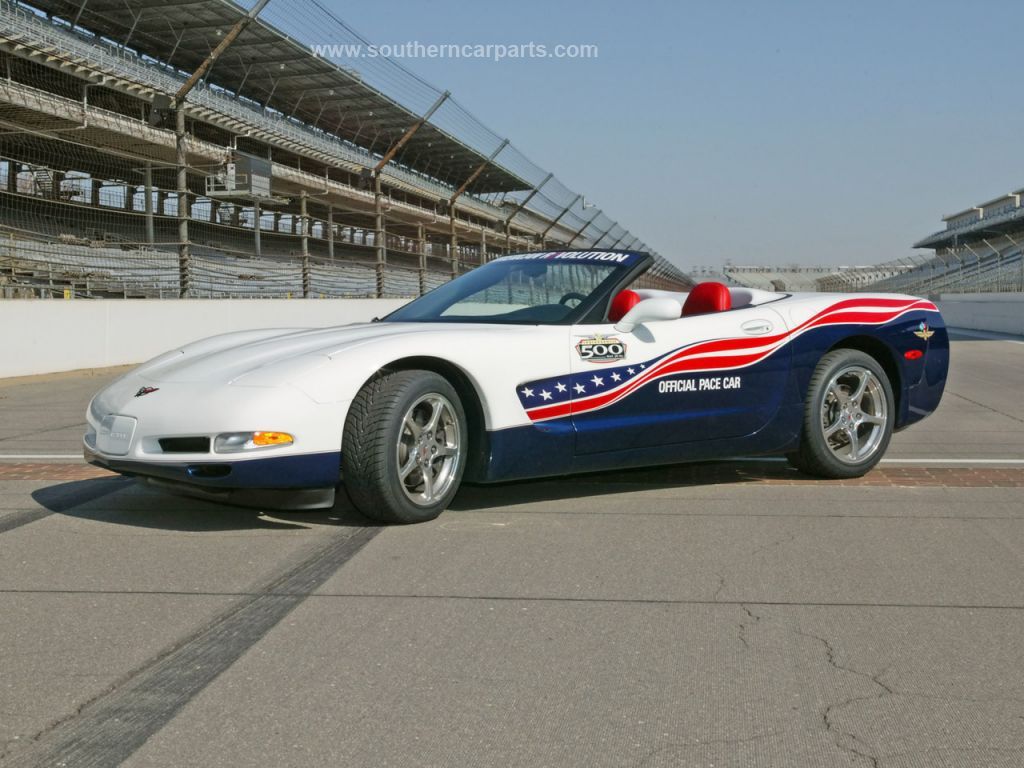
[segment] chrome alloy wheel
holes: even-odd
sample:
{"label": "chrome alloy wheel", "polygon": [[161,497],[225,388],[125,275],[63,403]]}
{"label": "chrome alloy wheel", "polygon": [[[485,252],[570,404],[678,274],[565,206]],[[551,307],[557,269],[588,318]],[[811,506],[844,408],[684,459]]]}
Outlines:
{"label": "chrome alloy wheel", "polygon": [[427,506],[434,504],[446,494],[457,476],[461,455],[462,438],[454,407],[446,397],[436,393],[429,393],[417,400],[407,411],[402,421],[397,447],[397,462],[399,483],[407,497],[416,505]]}
{"label": "chrome alloy wheel", "polygon": [[840,370],[829,382],[821,410],[821,428],[827,446],[839,461],[849,464],[858,464],[870,458],[879,448],[883,440],[888,416],[888,407],[883,385],[873,372],[861,366],[850,366]]}

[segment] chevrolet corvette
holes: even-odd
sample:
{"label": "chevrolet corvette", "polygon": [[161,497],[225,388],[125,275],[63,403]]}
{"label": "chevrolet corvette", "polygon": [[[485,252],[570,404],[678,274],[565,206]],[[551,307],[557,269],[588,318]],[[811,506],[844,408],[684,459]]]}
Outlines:
{"label": "chevrolet corvette", "polygon": [[463,481],[485,483],[680,462],[780,454],[805,473],[824,478],[849,478],[866,474],[884,455],[892,434],[934,412],[943,394],[949,359],[948,336],[937,307],[925,299],[902,295],[769,292],[705,281],[682,293],[636,287],[655,259],[646,253],[592,250],[516,254],[498,258],[369,323],[321,329],[279,328],[232,333],[196,341],[148,361],[98,393],[88,406],[84,451],[87,461],[162,487],[225,502],[285,509],[327,508],[343,487],[359,511],[381,522],[429,521],[446,509]]}

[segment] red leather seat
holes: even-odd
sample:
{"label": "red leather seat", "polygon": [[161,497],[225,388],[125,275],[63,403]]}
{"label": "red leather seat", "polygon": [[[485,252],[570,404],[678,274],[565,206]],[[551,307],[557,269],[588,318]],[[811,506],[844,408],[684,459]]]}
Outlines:
{"label": "red leather seat", "polygon": [[681,313],[684,316],[724,311],[731,308],[731,296],[728,289],[724,284],[717,282],[704,282],[696,285],[689,293]]}
{"label": "red leather seat", "polygon": [[609,321],[615,323],[622,319],[628,311],[637,305],[641,300],[640,295],[631,289],[624,289],[617,294],[613,299],[610,306],[608,314]]}

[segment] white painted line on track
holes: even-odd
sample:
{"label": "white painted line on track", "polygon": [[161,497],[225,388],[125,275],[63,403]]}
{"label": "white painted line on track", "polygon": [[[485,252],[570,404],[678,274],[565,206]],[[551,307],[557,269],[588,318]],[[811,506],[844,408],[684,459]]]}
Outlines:
{"label": "white painted line on track", "polygon": [[880,463],[887,463],[891,464],[902,463],[925,464],[1024,464],[1024,459],[957,458],[929,458],[925,459],[911,458],[891,458],[887,459],[882,459]]}
{"label": "white painted line on track", "polygon": [[[880,463],[887,464],[1003,464],[1024,465],[1024,459],[1010,458],[961,458],[957,457],[951,458],[883,458]],[[743,458],[721,459],[723,463],[734,462],[750,462],[754,463],[775,462],[786,462],[784,457],[744,457]]]}

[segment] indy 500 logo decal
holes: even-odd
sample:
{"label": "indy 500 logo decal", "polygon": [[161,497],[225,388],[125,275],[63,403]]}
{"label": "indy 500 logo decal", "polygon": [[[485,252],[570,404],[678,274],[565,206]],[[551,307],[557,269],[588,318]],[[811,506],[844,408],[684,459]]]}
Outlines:
{"label": "indy 500 logo decal", "polygon": [[624,359],[626,354],[626,345],[617,338],[598,335],[596,336],[582,339],[576,344],[576,348],[582,360],[593,363],[608,363]]}

